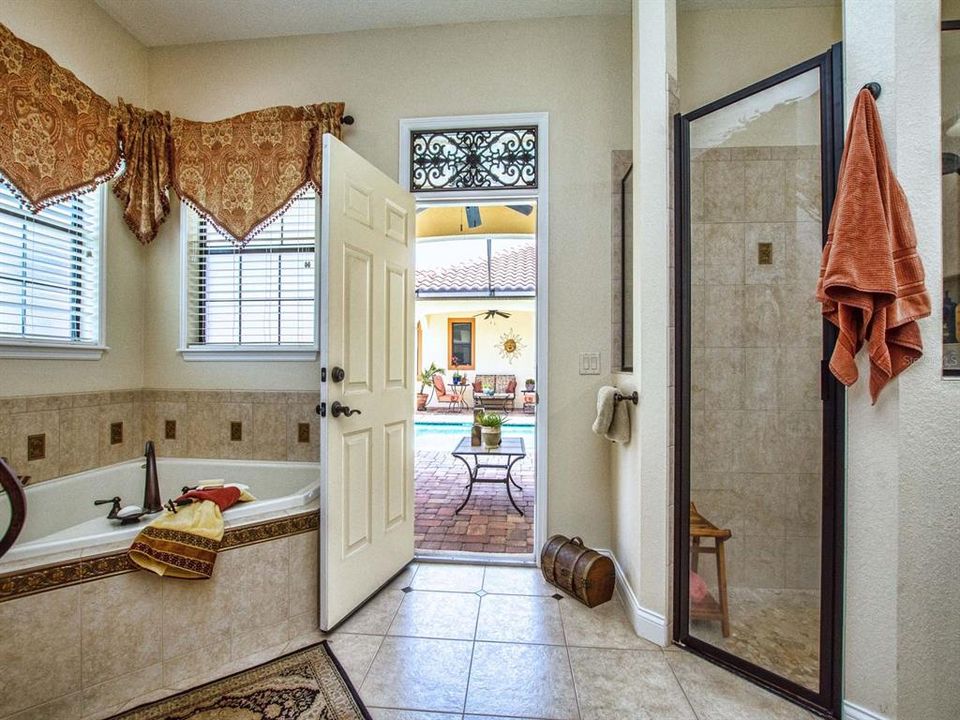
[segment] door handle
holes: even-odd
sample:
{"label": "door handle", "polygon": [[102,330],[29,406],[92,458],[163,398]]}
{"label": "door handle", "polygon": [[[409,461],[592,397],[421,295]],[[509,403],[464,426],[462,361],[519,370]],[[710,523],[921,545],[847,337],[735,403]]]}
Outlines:
{"label": "door handle", "polygon": [[357,409],[352,409],[346,405],[342,405],[339,401],[334,401],[331,406],[331,413],[334,418],[338,418],[342,415],[348,417],[361,414],[361,411]]}
{"label": "door handle", "polygon": [[345,377],[345,372],[343,368],[335,366],[331,370],[331,380],[335,383],[339,383],[343,381]]}

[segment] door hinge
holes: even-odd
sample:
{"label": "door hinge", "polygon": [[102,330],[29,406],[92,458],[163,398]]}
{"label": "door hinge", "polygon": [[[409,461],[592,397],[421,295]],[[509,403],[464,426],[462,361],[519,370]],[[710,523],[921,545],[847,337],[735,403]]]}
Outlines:
{"label": "door hinge", "polygon": [[326,402],[320,402],[316,407],[316,413],[321,417],[326,417]]}

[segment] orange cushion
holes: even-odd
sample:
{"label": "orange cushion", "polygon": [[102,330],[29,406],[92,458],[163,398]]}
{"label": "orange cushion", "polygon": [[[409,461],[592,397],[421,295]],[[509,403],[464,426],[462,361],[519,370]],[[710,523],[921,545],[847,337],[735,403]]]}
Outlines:
{"label": "orange cushion", "polygon": [[505,390],[506,394],[511,394],[515,392],[517,386],[517,382],[514,378],[508,382]]}

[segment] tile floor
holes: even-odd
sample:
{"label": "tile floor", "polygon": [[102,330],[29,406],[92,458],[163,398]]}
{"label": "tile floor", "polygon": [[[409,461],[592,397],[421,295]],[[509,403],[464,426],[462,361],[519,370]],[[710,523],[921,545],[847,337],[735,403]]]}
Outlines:
{"label": "tile floor", "polygon": [[496,552],[503,553],[530,553],[533,548],[533,518],[535,502],[535,466],[533,449],[528,446],[526,457],[514,466],[512,474],[522,489],[510,488],[515,500],[524,513],[521,517],[510,504],[505,486],[500,484],[476,484],[469,502],[458,515],[455,510],[466,497],[468,477],[465,465],[448,452],[417,450],[415,462],[416,486],[415,501],[415,547],[426,550]]}
{"label": "tile floor", "polygon": [[503,720],[507,718],[574,720],[800,720],[814,716],[680,649],[662,649],[636,636],[617,599],[591,610],[566,597],[558,600],[535,568],[428,564],[414,564],[329,637],[331,645],[376,720]]}

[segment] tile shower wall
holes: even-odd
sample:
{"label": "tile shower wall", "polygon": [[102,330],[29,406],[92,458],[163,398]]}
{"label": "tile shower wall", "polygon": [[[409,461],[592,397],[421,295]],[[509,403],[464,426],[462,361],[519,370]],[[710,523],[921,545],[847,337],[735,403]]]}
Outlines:
{"label": "tile shower wall", "polygon": [[[731,529],[733,536],[727,543],[728,577],[731,586],[758,588],[817,588],[819,583],[819,550],[821,439],[819,387],[821,321],[814,295],[820,258],[820,163],[818,146],[716,148],[691,154],[692,278],[691,494],[699,510],[714,524]],[[772,253],[768,264],[759,261],[761,243]],[[712,570],[710,557],[701,561]]]}
{"label": "tile shower wall", "polygon": [[[8,398],[0,398],[0,455],[9,459],[14,470],[38,482],[141,456],[145,440],[154,440],[159,457],[176,457],[308,461],[319,461],[319,419],[315,412],[320,393],[148,390],[138,390]],[[42,437],[42,458],[36,453]]]}

